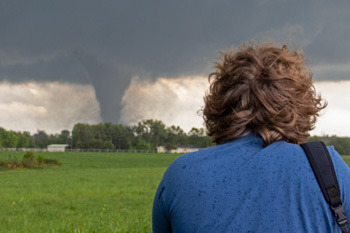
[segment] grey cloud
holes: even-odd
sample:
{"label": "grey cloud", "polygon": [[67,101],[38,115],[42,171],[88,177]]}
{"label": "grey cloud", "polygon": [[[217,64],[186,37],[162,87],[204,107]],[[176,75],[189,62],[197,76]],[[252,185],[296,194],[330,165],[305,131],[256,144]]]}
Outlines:
{"label": "grey cloud", "polygon": [[331,80],[334,81],[349,80],[350,68],[350,63],[331,63],[327,64],[320,64],[313,66],[310,67],[311,71],[312,71],[314,80],[321,81],[327,81]]}
{"label": "grey cloud", "polygon": [[8,81],[15,82],[21,82],[30,80],[53,81],[65,81],[69,80],[70,82],[79,83],[84,83],[88,82],[86,75],[83,71],[78,62],[74,57],[65,55],[66,54],[60,54],[51,59],[45,60],[39,60],[36,62],[28,62],[11,65],[7,65],[7,66],[1,69],[1,74],[2,78]]}
{"label": "grey cloud", "polygon": [[[20,1],[6,0],[0,2],[0,80],[7,80],[13,82],[20,82],[30,79],[38,81],[60,81],[93,84],[101,107],[102,118],[106,121],[117,121],[120,115],[121,99],[133,76],[156,78],[160,76],[174,77],[186,74],[203,74],[208,72],[212,61],[218,56],[218,51],[227,49],[249,40],[266,38],[294,44],[297,48],[302,47],[312,66],[340,62],[349,63],[350,45],[347,39],[350,32],[349,15],[346,11],[350,5],[347,0],[338,5],[328,1],[294,1],[260,0],[244,1],[211,0],[199,1],[194,0],[164,1],[159,0],[141,1],[130,0],[108,1],[77,0],[73,1]],[[350,77],[338,75],[345,79]]]}
{"label": "grey cloud", "polygon": [[100,110],[99,105],[96,100],[95,91],[91,85],[62,83],[56,82],[41,83],[33,82],[16,83],[0,82],[0,110],[2,113],[0,116],[1,127],[5,127],[7,129],[18,130],[22,131],[27,130],[34,134],[39,129],[43,129],[49,133],[58,133],[63,129],[67,129],[71,130],[73,126],[76,122],[93,123],[97,123],[101,121],[99,114]]}

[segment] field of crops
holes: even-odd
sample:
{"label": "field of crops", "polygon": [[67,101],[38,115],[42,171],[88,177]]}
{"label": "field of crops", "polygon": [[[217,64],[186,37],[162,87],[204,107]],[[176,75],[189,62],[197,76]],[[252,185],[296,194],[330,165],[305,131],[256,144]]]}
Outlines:
{"label": "field of crops", "polygon": [[[151,210],[154,193],[166,168],[179,155],[167,154],[96,153],[84,153],[74,152],[72,153],[35,153],[36,156],[41,155],[47,158],[56,159],[63,165],[55,167],[30,169],[19,169],[0,171],[1,182],[0,203],[1,208],[0,215],[0,232],[77,232],[151,232]],[[16,157],[20,160],[25,152],[0,152],[0,159],[4,160]],[[349,166],[350,166],[350,156],[343,156]]]}

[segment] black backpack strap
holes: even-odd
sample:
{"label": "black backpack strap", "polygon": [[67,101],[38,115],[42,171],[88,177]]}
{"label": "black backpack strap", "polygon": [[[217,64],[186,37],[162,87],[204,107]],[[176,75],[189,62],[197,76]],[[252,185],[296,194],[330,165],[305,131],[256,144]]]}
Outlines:
{"label": "black backpack strap", "polygon": [[327,202],[329,203],[332,210],[343,233],[349,233],[349,228],[346,217],[344,212],[344,208],[341,199],[340,191],[336,175],[332,161],[327,148],[323,142],[317,141],[318,142],[313,142],[301,144],[301,146],[304,150],[307,156],[316,177],[323,194]]}

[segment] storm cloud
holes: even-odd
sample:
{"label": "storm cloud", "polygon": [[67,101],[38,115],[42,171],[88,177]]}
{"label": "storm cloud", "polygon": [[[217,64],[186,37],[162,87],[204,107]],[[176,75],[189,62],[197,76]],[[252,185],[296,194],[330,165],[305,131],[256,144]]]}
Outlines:
{"label": "storm cloud", "polygon": [[191,76],[189,77],[167,78],[159,78],[153,81],[149,80],[141,80],[137,77],[133,78],[130,85],[125,92],[122,101],[123,106],[122,110],[121,119],[121,123],[135,125],[143,119],[160,119],[167,125],[180,125],[186,132],[190,131],[192,127],[203,128],[202,120],[198,111],[204,104],[203,96],[205,91],[208,87],[208,82],[206,77],[196,76]]}
{"label": "storm cloud", "polygon": [[220,0],[138,1],[131,0],[105,1],[80,0],[70,1],[23,1],[5,0],[0,2],[0,80],[15,84],[30,82],[49,82],[91,85],[95,91],[97,100],[100,106],[102,121],[120,122],[123,97],[133,77],[137,76],[142,80],[156,80],[160,77],[178,77],[200,75],[205,76],[211,69],[211,62],[219,55],[217,51],[229,49],[232,45],[237,46],[243,42],[272,40],[290,45],[304,50],[314,73],[315,80],[348,80],[350,68],[350,26],[349,1],[343,1],[338,4],[328,1],[295,1],[273,0],[232,1]]}
{"label": "storm cloud", "polygon": [[51,82],[47,83],[27,82],[14,84],[6,82],[0,82],[0,110],[2,114],[0,116],[1,127],[18,131],[28,131],[33,133],[39,130],[44,130],[48,133],[57,133],[64,129],[71,130],[76,122],[84,122],[92,124],[100,123],[101,119],[99,115],[100,111],[98,102],[96,100],[95,92],[92,85],[74,84]]}

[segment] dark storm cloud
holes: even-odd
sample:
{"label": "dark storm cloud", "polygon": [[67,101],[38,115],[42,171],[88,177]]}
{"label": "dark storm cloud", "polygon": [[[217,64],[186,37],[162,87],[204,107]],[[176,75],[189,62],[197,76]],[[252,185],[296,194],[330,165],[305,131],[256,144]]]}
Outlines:
{"label": "dark storm cloud", "polygon": [[336,64],[341,63],[346,67],[349,62],[350,43],[349,39],[350,29],[348,9],[350,5],[349,1],[340,1],[336,4],[328,1],[247,1],[209,0],[201,1],[189,0],[169,1],[165,0],[135,1],[131,0],[109,1],[89,1],[85,0],[65,1],[20,1],[10,0],[0,2],[0,80],[7,80],[11,82],[20,82],[29,80],[44,81],[60,81],[78,83],[91,83],[95,88],[97,97],[101,106],[102,116],[105,121],[118,121],[120,104],[125,88],[129,85],[131,77],[135,76],[153,78],[160,76],[174,77],[185,74],[202,74],[208,72],[212,61],[218,56],[218,50],[228,50],[232,44],[236,46],[245,41],[270,39],[293,44],[296,48],[303,48],[312,66],[319,67],[329,65],[330,69],[327,74],[321,73],[322,69],[317,69],[315,79],[348,79],[348,69],[336,70]]}
{"label": "dark storm cloud", "polygon": [[90,81],[87,79],[86,74],[78,61],[74,57],[61,54],[62,55],[57,55],[51,59],[44,60],[40,60],[33,63],[24,63],[8,65],[4,68],[3,67],[1,71],[2,78],[7,79],[12,82],[21,82],[25,80],[34,80],[57,81],[67,81],[81,83],[85,83]]}

